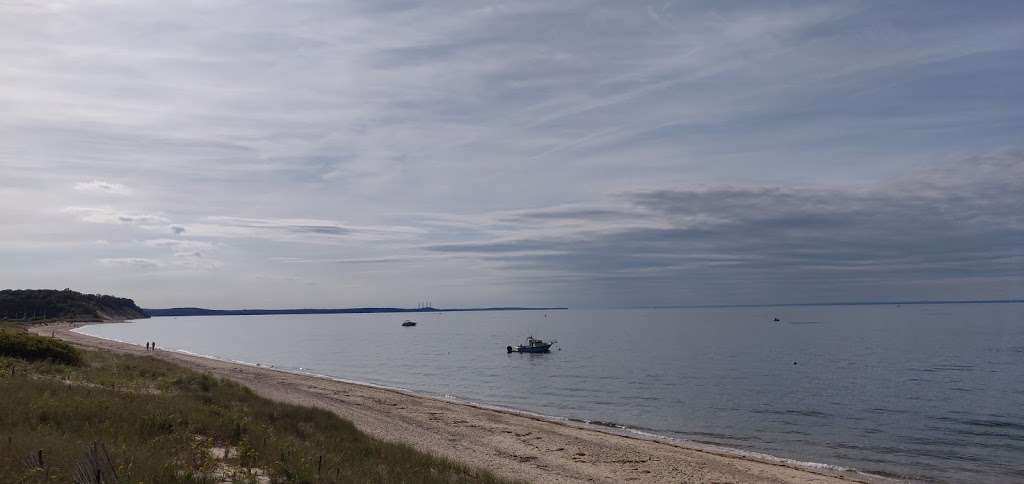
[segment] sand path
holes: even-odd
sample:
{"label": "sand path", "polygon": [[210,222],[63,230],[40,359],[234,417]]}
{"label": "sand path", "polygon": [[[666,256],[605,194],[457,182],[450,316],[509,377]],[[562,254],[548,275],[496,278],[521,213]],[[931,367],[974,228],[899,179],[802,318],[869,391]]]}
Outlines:
{"label": "sand path", "polygon": [[262,396],[276,400],[327,409],[353,422],[362,431],[381,439],[406,443],[421,451],[446,457],[508,477],[543,483],[613,482],[691,483],[822,483],[891,481],[851,471],[807,468],[796,464],[735,456],[724,450],[682,447],[671,443],[619,435],[581,425],[565,424],[523,415],[413,395],[396,391],[208,359],[169,351],[146,351],[143,347],[95,338],[70,331],[75,325],[62,324],[35,327],[32,331],[45,336],[53,335],[83,347],[152,356],[246,385]]}

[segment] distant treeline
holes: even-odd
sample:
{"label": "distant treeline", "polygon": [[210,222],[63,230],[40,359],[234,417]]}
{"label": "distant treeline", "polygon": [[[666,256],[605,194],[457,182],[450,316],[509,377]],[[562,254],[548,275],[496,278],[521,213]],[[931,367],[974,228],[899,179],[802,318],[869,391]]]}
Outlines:
{"label": "distant treeline", "polygon": [[96,321],[116,319],[135,319],[148,317],[143,310],[130,299],[107,295],[85,294],[68,289],[54,290],[0,290],[0,321],[13,321],[22,322],[64,320],[89,321]]}
{"label": "distant treeline", "polygon": [[319,309],[252,309],[222,310],[191,307],[182,307],[180,308],[152,309],[143,309],[150,316],[205,316],[228,315],[270,315],[293,314],[337,314],[360,313],[421,313],[444,312],[491,311],[524,311],[547,310],[565,310],[565,307],[501,307],[479,308],[434,308],[430,307],[413,309],[407,308],[375,307],[349,308]]}

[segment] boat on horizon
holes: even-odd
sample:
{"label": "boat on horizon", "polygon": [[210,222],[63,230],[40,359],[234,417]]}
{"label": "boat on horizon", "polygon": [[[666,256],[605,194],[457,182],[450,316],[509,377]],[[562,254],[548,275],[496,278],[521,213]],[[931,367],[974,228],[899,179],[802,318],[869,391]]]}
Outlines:
{"label": "boat on horizon", "polygon": [[516,352],[521,353],[545,353],[550,352],[550,347],[558,341],[553,340],[549,342],[546,342],[538,338],[534,338],[533,336],[529,336],[525,345],[507,346],[507,352],[510,353]]}

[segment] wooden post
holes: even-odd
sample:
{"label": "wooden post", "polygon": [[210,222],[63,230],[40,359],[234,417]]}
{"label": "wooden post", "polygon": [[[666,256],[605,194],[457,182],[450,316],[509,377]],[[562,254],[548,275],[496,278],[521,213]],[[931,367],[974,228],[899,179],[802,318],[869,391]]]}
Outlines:
{"label": "wooden post", "polygon": [[319,483],[321,478],[321,474],[323,461],[323,455],[320,455],[318,460],[317,473],[317,482]]}
{"label": "wooden post", "polygon": [[44,462],[43,451],[44,450],[40,449],[37,452],[37,459],[39,467],[41,468],[45,467]]}

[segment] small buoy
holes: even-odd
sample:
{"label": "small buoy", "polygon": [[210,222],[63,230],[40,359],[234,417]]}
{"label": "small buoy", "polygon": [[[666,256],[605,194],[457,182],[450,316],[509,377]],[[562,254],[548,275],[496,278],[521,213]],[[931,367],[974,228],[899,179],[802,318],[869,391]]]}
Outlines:
{"label": "small buoy", "polygon": [[793,365],[797,365],[798,364],[795,360],[793,363]]}

